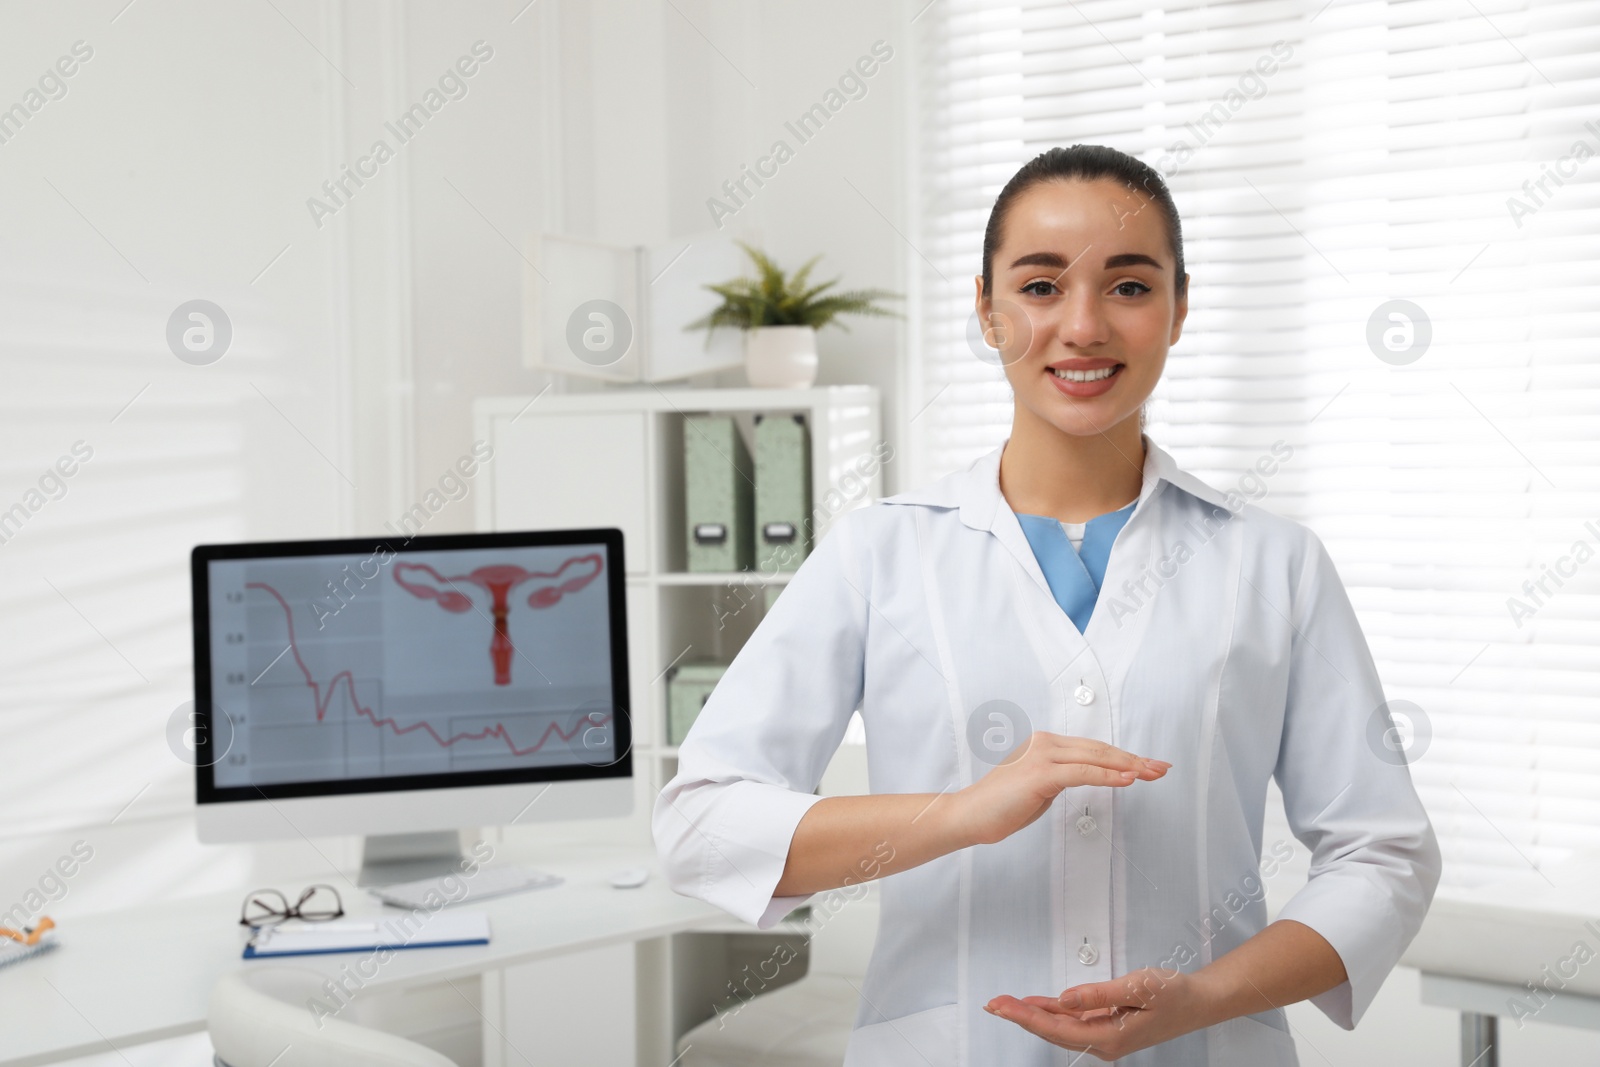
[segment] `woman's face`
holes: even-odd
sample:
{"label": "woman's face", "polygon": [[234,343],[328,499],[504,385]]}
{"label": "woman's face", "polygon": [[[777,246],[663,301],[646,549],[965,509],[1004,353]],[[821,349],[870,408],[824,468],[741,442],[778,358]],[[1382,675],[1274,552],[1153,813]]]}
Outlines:
{"label": "woman's face", "polygon": [[1066,434],[1085,435],[1103,432],[1136,414],[1160,378],[1169,346],[1178,340],[1188,304],[1175,293],[1175,266],[1161,212],[1153,200],[1112,180],[1051,180],[1034,185],[1014,200],[991,264],[993,287],[990,299],[983,298],[981,274],[977,281],[977,313],[990,345],[997,347],[1018,404]]}

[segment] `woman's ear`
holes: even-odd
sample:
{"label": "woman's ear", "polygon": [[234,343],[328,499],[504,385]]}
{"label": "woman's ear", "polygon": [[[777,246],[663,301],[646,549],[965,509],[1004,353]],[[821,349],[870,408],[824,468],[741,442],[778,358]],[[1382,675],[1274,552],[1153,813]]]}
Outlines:
{"label": "woman's ear", "polygon": [[989,344],[988,333],[991,327],[992,300],[983,295],[983,279],[981,274],[974,276],[975,292],[974,313],[978,324],[979,336],[985,344]]}
{"label": "woman's ear", "polygon": [[1184,276],[1184,286],[1177,296],[1175,302],[1173,322],[1169,340],[1169,346],[1176,344],[1180,337],[1188,308],[1187,300],[1191,275],[1186,272]]}

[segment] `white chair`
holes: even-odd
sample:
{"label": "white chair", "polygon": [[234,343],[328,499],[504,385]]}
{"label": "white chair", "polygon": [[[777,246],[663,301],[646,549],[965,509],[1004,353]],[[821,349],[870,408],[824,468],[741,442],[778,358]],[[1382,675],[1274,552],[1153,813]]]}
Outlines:
{"label": "white chair", "polygon": [[217,1067],[458,1067],[455,1061],[419,1043],[332,1016],[318,1019],[307,1003],[313,997],[327,1004],[322,975],[307,968],[272,964],[260,964],[241,968],[224,975],[213,988],[208,1011],[208,1026]]}
{"label": "white chair", "polygon": [[681,1067],[840,1067],[856,1017],[860,987],[875,938],[878,918],[878,886],[868,883],[869,893],[830,911],[824,893],[813,898],[809,967],[805,978],[738,1003],[687,1032],[677,1043]]}

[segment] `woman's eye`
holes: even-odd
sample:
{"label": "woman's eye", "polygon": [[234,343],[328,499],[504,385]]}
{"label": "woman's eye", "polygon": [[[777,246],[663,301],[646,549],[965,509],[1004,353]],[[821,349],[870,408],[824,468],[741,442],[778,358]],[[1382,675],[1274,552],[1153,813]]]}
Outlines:
{"label": "woman's eye", "polygon": [[1045,287],[1046,290],[1052,290],[1055,288],[1053,283],[1047,280],[1041,279],[1036,281],[1028,283],[1022,287],[1021,292],[1028,293],[1038,296],[1045,296],[1050,295],[1048,291],[1039,291],[1037,287]]}
{"label": "woman's eye", "polygon": [[[1137,296],[1144,292],[1148,292],[1152,291],[1150,286],[1140,282],[1130,280],[1119,283],[1114,289],[1119,295],[1126,296]],[[1129,286],[1137,287],[1134,292],[1126,292],[1122,290]]]}

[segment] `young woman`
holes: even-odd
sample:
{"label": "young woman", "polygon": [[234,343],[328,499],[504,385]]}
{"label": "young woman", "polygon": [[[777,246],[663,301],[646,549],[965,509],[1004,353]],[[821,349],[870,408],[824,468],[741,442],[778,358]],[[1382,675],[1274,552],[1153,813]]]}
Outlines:
{"label": "young woman", "polygon": [[[1333,563],[1314,533],[1185,473],[1142,431],[1142,411],[1183,328],[1188,292],[1178,215],[1160,175],[1136,159],[1103,146],[1050,149],[1021,168],[997,198],[986,231],[975,303],[1015,396],[1010,437],[969,469],[838,517],[733,662],[680,749],[679,771],[655,803],[652,832],[672,886],[766,929],[821,892],[881,877],[881,920],[845,1061],[848,1067],[1038,1067],[1075,1062],[1070,1050],[1137,1067],[1290,1067],[1298,1062],[1282,1006],[1307,998],[1343,1028],[1353,1028],[1420,925],[1441,873],[1437,840],[1405,767],[1381,741],[1391,724],[1372,658]],[[1294,838],[1310,852],[1310,878],[1268,925],[1264,883],[1296,850],[1279,840],[1263,862],[1263,804],[1275,776]],[[822,797],[812,794],[859,705],[865,726],[871,795]]]}

